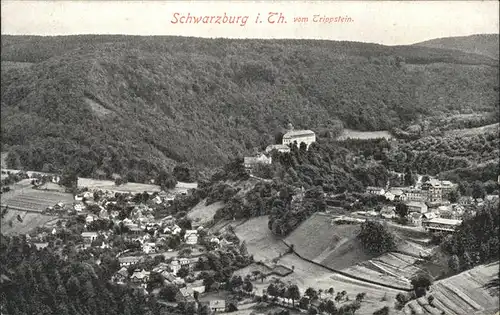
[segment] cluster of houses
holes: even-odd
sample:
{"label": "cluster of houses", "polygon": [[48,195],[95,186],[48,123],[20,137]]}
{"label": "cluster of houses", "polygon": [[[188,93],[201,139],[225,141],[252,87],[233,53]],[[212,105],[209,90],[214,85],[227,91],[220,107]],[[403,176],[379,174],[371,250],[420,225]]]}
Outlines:
{"label": "cluster of houses", "polygon": [[[370,194],[384,196],[390,201],[403,202],[408,208],[408,220],[411,225],[425,228],[430,231],[454,231],[456,227],[460,225],[465,215],[474,215],[474,210],[470,207],[475,204],[480,205],[487,201],[491,201],[498,199],[498,195],[486,195],[485,200],[479,199],[474,200],[471,196],[462,196],[453,204],[447,200],[448,193],[457,188],[456,185],[449,181],[443,181],[431,178],[427,181],[418,184],[414,187],[399,187],[386,189],[379,187],[367,187],[366,192]],[[395,206],[384,206],[379,215],[389,220],[398,216],[395,211]]]}
{"label": "cluster of houses", "polygon": [[306,149],[308,149],[310,145],[316,141],[316,136],[314,132],[310,130],[293,130],[293,126],[289,126],[290,130],[283,135],[282,144],[278,144],[270,145],[265,149],[265,152],[260,153],[256,156],[244,157],[244,166],[247,171],[251,171],[256,165],[263,164],[272,164],[271,152],[275,150],[282,153],[287,153],[291,151],[290,146],[295,143],[299,148],[302,143],[306,144]]}
{"label": "cluster of houses", "polygon": [[385,196],[388,200],[395,201],[408,202],[412,201],[419,202],[441,202],[447,198],[448,193],[457,188],[456,185],[449,181],[443,180],[431,179],[414,187],[394,187],[387,189],[379,187],[367,187],[365,192],[372,194]]}

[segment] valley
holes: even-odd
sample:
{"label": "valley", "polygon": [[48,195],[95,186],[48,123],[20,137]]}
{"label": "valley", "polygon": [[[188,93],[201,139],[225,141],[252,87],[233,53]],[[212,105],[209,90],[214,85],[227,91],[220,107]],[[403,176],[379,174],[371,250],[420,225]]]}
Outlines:
{"label": "valley", "polygon": [[498,216],[499,186],[498,50],[492,48],[499,36],[482,35],[451,39],[437,39],[411,45],[390,46],[358,42],[311,40],[213,39],[161,36],[83,35],[50,37],[2,35],[1,177],[1,282],[7,293],[0,296],[2,314],[83,314],[192,315],[234,314],[249,315],[411,315],[416,314],[493,315],[498,306],[499,220]]}

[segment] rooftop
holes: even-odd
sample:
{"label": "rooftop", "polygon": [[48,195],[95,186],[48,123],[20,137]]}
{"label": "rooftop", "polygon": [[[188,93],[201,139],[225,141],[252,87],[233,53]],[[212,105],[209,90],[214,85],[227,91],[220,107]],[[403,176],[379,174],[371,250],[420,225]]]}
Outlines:
{"label": "rooftop", "polygon": [[310,135],[315,135],[315,133],[313,131],[309,130],[293,130],[288,132],[282,137],[285,138],[297,136]]}
{"label": "rooftop", "polygon": [[437,218],[433,218],[435,219],[428,220],[427,223],[443,224],[450,225],[460,225],[462,222],[462,220],[451,219]]}

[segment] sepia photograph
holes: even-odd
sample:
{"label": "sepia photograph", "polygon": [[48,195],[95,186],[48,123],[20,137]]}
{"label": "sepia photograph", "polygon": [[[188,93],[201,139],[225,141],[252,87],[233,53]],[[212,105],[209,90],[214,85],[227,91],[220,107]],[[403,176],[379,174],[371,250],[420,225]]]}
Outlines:
{"label": "sepia photograph", "polygon": [[499,1],[247,1],[3,0],[1,4],[1,58],[0,315],[488,315],[499,315],[500,207],[500,144]]}

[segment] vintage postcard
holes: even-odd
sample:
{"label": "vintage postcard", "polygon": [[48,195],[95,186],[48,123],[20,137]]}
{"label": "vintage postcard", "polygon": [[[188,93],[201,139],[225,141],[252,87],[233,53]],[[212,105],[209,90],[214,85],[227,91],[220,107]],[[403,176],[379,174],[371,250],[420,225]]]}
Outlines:
{"label": "vintage postcard", "polygon": [[221,314],[254,315],[438,315],[499,315],[499,190],[500,186],[499,13],[499,1],[9,1],[1,1],[1,54],[0,315],[195,315]]}

